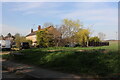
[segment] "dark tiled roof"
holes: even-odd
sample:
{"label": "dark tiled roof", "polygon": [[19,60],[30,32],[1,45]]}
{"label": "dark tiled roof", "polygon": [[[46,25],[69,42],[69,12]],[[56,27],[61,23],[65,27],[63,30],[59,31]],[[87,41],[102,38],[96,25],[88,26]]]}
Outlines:
{"label": "dark tiled roof", "polygon": [[[26,36],[26,37],[34,35],[36,35],[36,32],[38,31],[35,31],[27,35]],[[49,27],[43,29],[48,29],[53,26],[49,26]],[[43,30],[42,28],[41,30]]]}
{"label": "dark tiled roof", "polygon": [[16,38],[13,36],[6,36],[3,38]]}
{"label": "dark tiled roof", "polygon": [[38,31],[35,31],[31,33],[26,36],[26,37],[29,36],[36,35],[36,32]]}
{"label": "dark tiled roof", "polygon": [[[26,36],[26,37],[34,35],[36,35],[36,32],[39,30],[36,31],[34,31]],[[40,29],[40,30],[49,29],[53,27],[54,26],[50,26],[43,29]]]}

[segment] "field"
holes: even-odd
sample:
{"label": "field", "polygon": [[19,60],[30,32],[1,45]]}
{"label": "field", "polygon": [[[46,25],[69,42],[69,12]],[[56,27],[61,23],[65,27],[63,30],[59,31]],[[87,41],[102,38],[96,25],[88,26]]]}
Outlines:
{"label": "field", "polygon": [[111,43],[110,41],[110,46],[96,47],[74,47],[76,48],[70,47],[59,47],[41,48],[37,48],[24,50],[18,51],[23,54],[23,56],[3,55],[3,59],[4,58],[15,60],[23,63],[30,64],[53,70],[59,71],[67,73],[73,73],[79,75],[87,76],[102,77],[106,76],[109,77],[117,77],[120,72],[120,70],[118,69],[120,66],[120,60],[117,59],[120,59],[120,56],[118,52],[118,43],[116,41],[112,41]]}

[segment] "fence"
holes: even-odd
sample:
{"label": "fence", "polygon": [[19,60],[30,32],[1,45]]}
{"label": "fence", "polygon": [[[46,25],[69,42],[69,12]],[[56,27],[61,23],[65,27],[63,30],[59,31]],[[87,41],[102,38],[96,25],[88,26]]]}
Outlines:
{"label": "fence", "polygon": [[109,42],[90,42],[89,41],[88,46],[109,46]]}

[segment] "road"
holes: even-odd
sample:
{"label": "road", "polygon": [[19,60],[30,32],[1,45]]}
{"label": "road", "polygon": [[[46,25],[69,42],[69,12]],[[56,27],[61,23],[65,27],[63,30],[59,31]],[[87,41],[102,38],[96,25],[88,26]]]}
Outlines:
{"label": "road", "polygon": [[[27,78],[31,79],[32,78],[33,80],[36,79],[45,79],[45,80],[50,78],[54,80],[58,79],[59,80],[65,80],[67,79],[74,80],[72,79],[77,80],[95,80],[95,79],[91,77],[92,78],[87,77],[89,78],[80,77],[82,76],[78,75],[63,73],[59,72],[46,69],[41,68],[36,66],[33,66],[25,64],[18,63],[11,61],[9,61],[2,59],[2,56],[0,62],[1,63],[3,62],[1,71],[2,73],[2,80],[9,79],[7,80],[15,78],[13,79],[22,79],[20,78],[29,79]],[[11,52],[3,52],[5,53],[0,53],[3,54],[8,54]]]}
{"label": "road", "polygon": [[18,78],[23,78],[23,75],[18,75],[14,73],[9,72],[7,69],[3,68],[2,64],[3,63],[1,62],[6,60],[2,59],[2,55],[7,54],[11,53],[9,52],[11,51],[7,51],[5,52],[0,52],[0,76],[1,74],[0,78],[2,78],[2,80],[8,79],[12,79],[15,78],[13,79]]}

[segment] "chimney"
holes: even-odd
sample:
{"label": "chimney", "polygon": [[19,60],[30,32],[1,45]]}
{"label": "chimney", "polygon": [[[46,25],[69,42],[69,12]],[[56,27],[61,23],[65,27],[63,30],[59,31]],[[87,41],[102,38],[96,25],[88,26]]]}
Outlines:
{"label": "chimney", "polygon": [[33,29],[31,29],[31,34],[33,31]]}
{"label": "chimney", "polygon": [[40,24],[39,26],[38,24],[38,30],[42,29],[41,28]]}

